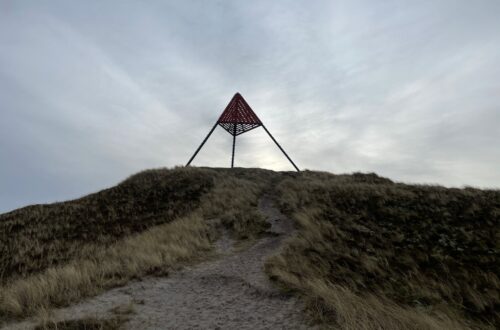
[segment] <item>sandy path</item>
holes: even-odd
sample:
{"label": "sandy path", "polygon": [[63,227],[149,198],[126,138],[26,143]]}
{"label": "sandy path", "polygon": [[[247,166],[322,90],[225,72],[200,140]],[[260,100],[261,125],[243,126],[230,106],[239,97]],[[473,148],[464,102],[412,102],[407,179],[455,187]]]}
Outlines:
{"label": "sandy path", "polygon": [[[263,270],[264,260],[277,251],[283,239],[293,232],[293,223],[277,210],[269,197],[265,196],[259,201],[259,208],[271,224],[271,232],[279,235],[270,235],[259,240],[251,247],[243,251],[232,252],[232,240],[225,234],[216,246],[222,253],[221,257],[213,261],[208,261],[172,274],[166,278],[150,278],[108,291],[96,297],[73,306],[55,311],[55,319],[60,320],[81,318],[90,316],[99,317],[109,316],[111,309],[132,302],[135,312],[129,315],[129,321],[124,325],[127,329],[311,329],[301,317],[303,305],[294,297],[285,295],[278,291],[268,279]],[[34,325],[28,321],[8,328],[17,329],[31,329]]]}

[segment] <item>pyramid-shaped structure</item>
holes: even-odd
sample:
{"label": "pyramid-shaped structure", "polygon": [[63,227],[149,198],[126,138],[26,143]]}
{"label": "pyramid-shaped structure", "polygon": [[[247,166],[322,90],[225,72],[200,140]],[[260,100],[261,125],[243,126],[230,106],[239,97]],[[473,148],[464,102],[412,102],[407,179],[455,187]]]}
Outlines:
{"label": "pyramid-shaped structure", "polygon": [[234,161],[236,141],[236,136],[258,127],[261,126],[298,172],[301,172],[295,164],[257,116],[248,104],[240,94],[236,93],[231,100],[217,121],[187,163],[186,166],[189,166],[203,146],[207,141],[217,126],[221,126],[223,128],[233,136],[231,164],[231,168],[234,167]]}
{"label": "pyramid-shaped structure", "polygon": [[240,94],[236,93],[231,100],[219,118],[217,123],[233,136],[239,135],[257,127],[262,126],[262,122],[260,120],[248,104]]}

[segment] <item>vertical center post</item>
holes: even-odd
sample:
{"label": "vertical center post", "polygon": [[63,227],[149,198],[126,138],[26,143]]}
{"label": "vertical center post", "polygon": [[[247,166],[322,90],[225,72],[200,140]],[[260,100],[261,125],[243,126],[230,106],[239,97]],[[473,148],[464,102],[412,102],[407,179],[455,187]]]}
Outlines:
{"label": "vertical center post", "polygon": [[235,167],[234,166],[235,147],[236,135],[236,124],[237,126],[236,122],[234,125],[233,132],[233,140],[232,153],[231,168]]}

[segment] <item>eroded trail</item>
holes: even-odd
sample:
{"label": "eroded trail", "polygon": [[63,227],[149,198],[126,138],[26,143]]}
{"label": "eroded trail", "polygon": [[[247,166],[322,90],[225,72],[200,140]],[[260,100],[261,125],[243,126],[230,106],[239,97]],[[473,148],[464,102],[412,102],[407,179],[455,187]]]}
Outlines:
{"label": "eroded trail", "polygon": [[[283,240],[293,232],[293,223],[275,208],[270,196],[263,196],[259,202],[259,209],[271,224],[270,235],[260,239],[252,246],[242,251],[234,252],[231,239],[225,234],[217,244],[222,256],[216,260],[208,261],[185,269],[165,278],[150,278],[108,291],[96,297],[70,307],[55,311],[55,319],[60,320],[93,317],[103,318],[108,317],[112,309],[131,302],[135,311],[128,316],[129,320],[123,326],[127,329],[310,329],[302,317],[302,305],[296,298],[284,294],[274,287],[267,277],[263,269],[265,260],[279,249]],[[32,324],[25,322],[12,328],[19,329],[32,328]]]}

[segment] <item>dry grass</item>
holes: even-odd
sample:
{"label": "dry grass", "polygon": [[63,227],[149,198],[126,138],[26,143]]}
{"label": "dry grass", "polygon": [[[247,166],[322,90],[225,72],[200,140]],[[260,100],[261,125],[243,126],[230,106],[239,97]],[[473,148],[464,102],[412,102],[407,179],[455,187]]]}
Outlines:
{"label": "dry grass", "polygon": [[124,303],[113,308],[109,311],[111,315],[103,318],[103,317],[94,316],[96,317],[88,316],[84,318],[67,320],[59,320],[55,319],[50,310],[40,310],[36,318],[38,325],[33,328],[36,330],[115,330],[122,329],[122,326],[129,320],[129,316],[136,313],[133,301],[129,301],[128,303]]}
{"label": "dry grass", "polygon": [[56,306],[63,306],[89,296],[94,295],[107,288],[122,284],[131,279],[150,274],[165,274],[172,267],[180,262],[190,260],[209,250],[211,246],[209,238],[209,227],[197,213],[168,224],[161,225],[129,238],[124,239],[84,260],[77,260],[66,265],[50,268],[39,274],[13,282],[3,287],[0,293],[0,311],[5,315],[11,317],[20,317],[34,314],[40,310]]}
{"label": "dry grass", "polygon": [[240,174],[241,169],[236,169],[232,172],[222,169],[218,171],[217,183],[213,189],[203,200],[200,208],[206,219],[217,219],[223,226],[231,231],[236,238],[243,239],[250,238],[258,236],[267,229],[269,225],[258,211],[257,207],[259,197],[263,194],[263,190],[271,184],[267,175],[269,171],[257,170],[249,170],[241,172],[246,175]]}
{"label": "dry grass", "polygon": [[[347,329],[439,329],[498,328],[500,324],[500,192],[398,184],[372,174],[334,175],[319,172],[283,173],[253,169],[179,168],[147,171],[131,177],[116,187],[70,202],[28,207],[0,216],[0,321],[39,314],[99,293],[107,289],[150,274],[163,275],[185,263],[206,258],[223,227],[238,239],[258,237],[268,226],[257,210],[258,199],[264,193],[275,192],[282,210],[297,222],[299,229],[297,236],[288,241],[281,253],[267,261],[266,270],[271,277],[305,297],[310,314],[325,326]],[[40,326],[57,329],[117,329],[123,321],[118,314],[116,319],[104,320],[93,319],[69,321],[65,323],[47,322]]]}
{"label": "dry grass", "polygon": [[108,319],[88,318],[75,320],[53,321],[48,321],[41,324],[35,327],[35,330],[117,330],[121,329],[123,324],[127,321],[127,318],[119,317],[113,317]]}
{"label": "dry grass", "polygon": [[[118,200],[137,199],[136,190],[145,193],[147,189],[170,191],[169,197],[175,196],[174,200],[160,201],[158,192],[149,192],[150,197],[141,197],[144,204],[131,213],[131,219],[124,220],[113,213],[107,213],[107,229],[115,233],[121,233],[118,239],[89,243],[67,237],[60,242],[55,238],[48,243],[54,249],[44,257],[59,261],[55,263],[45,261],[38,262],[37,271],[42,263],[47,268],[36,272],[23,257],[31,261],[32,254],[18,253],[2,258],[10,264],[25,264],[25,277],[16,279],[11,276],[0,288],[0,320],[26,317],[54,307],[60,307],[99,293],[106,289],[123,284],[132,279],[151,274],[164,275],[171,269],[187,261],[197,260],[202,256],[206,256],[218,234],[219,226],[224,225],[236,236],[242,238],[257,235],[264,229],[262,217],[256,216],[257,201],[268,180],[257,170],[239,176],[237,171],[216,170],[191,168],[184,169],[147,171],[132,177],[120,185],[134,186],[134,189],[126,189],[127,193],[119,194]],[[76,201],[46,206],[55,209],[53,218],[48,221],[45,215],[41,216],[44,221],[38,221],[37,215],[29,214],[28,218],[37,223],[32,230],[21,230],[12,240],[26,247],[41,245],[40,238],[46,236],[35,232],[31,244],[27,234],[36,230],[48,234],[54,226],[76,230],[82,223],[81,218],[72,219],[67,217],[65,209],[70,205],[105,194],[101,192]],[[17,222],[29,223],[24,212],[15,211],[7,215],[5,222],[0,224],[6,227]],[[100,237],[106,233],[103,226],[97,226],[91,234],[95,237]],[[135,233],[123,238],[124,228],[133,228]],[[172,210],[184,199],[186,204],[179,207],[185,211]],[[130,203],[121,204],[110,199],[111,204],[129,207]],[[186,214],[171,221],[169,215]],[[64,247],[76,252],[68,254],[63,251]],[[3,246],[13,245],[7,240],[3,240]],[[168,184],[174,184],[175,191]],[[156,213],[151,210],[163,210]],[[126,195],[132,191],[132,196]],[[183,181],[181,186],[176,184]]]}
{"label": "dry grass", "polygon": [[0,284],[5,283],[14,278],[25,277],[71,260],[81,258],[87,252],[89,256],[94,251],[86,251],[87,247],[101,246],[105,247],[124,237],[141,232],[153,226],[169,222],[194,210],[200,203],[200,199],[214,186],[214,175],[208,170],[189,168],[177,168],[171,170],[165,169],[145,171],[131,177],[115,187],[72,201],[43,205],[29,206],[0,216]]}
{"label": "dry grass", "polygon": [[[452,310],[448,309],[444,312],[431,312],[427,310],[397,304],[383,295],[370,293],[359,294],[344,286],[336,285],[319,276],[311,276],[305,277],[300,273],[293,274],[290,269],[298,270],[296,265],[289,265],[287,260],[280,256],[270,259],[268,265],[268,272],[274,280],[278,280],[285,285],[288,290],[292,289],[300,292],[306,303],[307,311],[312,319],[317,322],[325,328],[363,330],[384,329],[405,330],[428,329],[471,329],[469,325],[460,315],[456,315]],[[294,260],[298,262],[303,260]]]}
{"label": "dry grass", "polygon": [[284,180],[278,187],[281,207],[296,220],[299,226],[298,235],[290,241],[281,255],[269,260],[266,269],[270,276],[307,297],[312,314],[328,324],[336,323],[347,329],[365,328],[370,329],[455,329],[471,327],[494,328],[500,325],[499,237],[500,215],[500,192],[471,189],[448,189],[441,187],[394,184],[389,180],[373,175],[336,176],[324,173],[305,172],[295,179]]}

